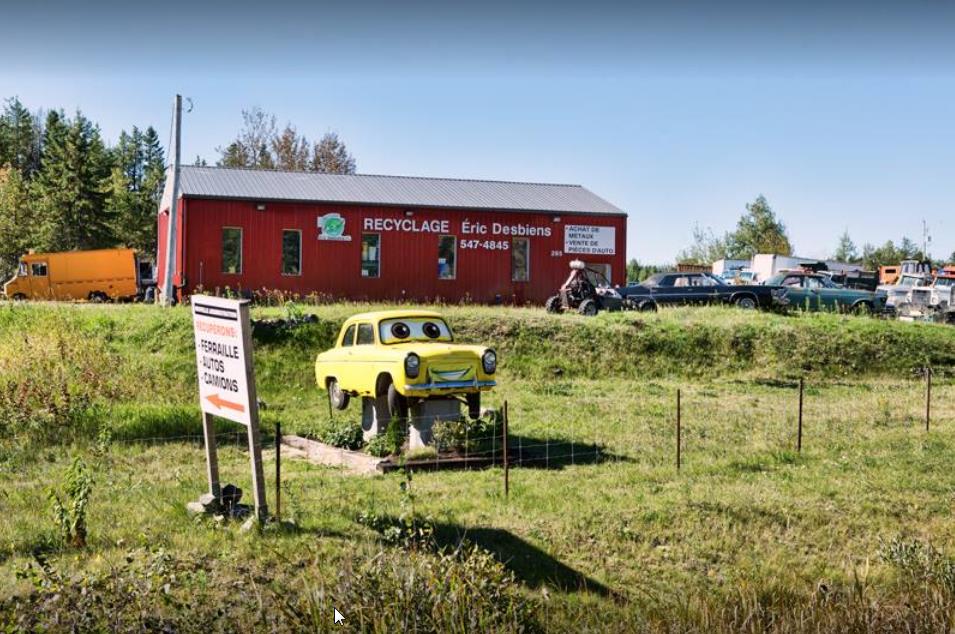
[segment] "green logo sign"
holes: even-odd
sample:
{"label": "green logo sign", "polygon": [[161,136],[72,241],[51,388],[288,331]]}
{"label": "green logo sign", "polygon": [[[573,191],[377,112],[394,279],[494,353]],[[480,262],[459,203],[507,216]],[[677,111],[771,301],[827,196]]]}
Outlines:
{"label": "green logo sign", "polygon": [[320,231],[319,240],[325,240],[350,241],[352,236],[345,235],[345,220],[338,212],[333,212],[317,218],[317,225]]}

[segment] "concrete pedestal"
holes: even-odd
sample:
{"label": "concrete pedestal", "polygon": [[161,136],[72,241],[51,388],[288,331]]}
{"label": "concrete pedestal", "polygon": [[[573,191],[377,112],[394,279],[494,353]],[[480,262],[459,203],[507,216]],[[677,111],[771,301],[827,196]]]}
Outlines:
{"label": "concrete pedestal", "polygon": [[447,420],[458,420],[461,416],[461,402],[455,399],[435,399],[425,401],[411,408],[410,414],[409,437],[409,448],[413,449],[431,445],[433,440],[432,428],[436,421]]}
{"label": "concrete pedestal", "polygon": [[375,398],[367,397],[362,397],[362,419],[363,439],[367,442],[372,438],[378,434],[386,431],[389,420],[387,397],[384,396]]}

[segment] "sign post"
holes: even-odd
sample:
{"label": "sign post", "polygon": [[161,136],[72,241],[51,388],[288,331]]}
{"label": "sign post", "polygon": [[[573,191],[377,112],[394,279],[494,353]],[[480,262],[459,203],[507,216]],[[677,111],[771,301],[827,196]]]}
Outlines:
{"label": "sign post", "polygon": [[248,300],[235,300],[194,294],[192,300],[200,405],[202,411],[210,493],[219,501],[221,496],[213,415],[246,425],[251,465],[253,496],[256,515],[261,523],[267,519],[267,510],[260,440],[258,406],[252,355],[252,347]]}

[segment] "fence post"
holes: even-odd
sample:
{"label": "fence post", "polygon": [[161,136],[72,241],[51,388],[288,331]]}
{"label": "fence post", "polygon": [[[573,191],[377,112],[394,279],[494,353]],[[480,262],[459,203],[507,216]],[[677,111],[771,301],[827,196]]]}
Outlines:
{"label": "fence post", "polygon": [[797,439],[797,453],[801,453],[803,429],[803,413],[804,391],[804,378],[800,376],[799,383],[798,416]]}
{"label": "fence post", "polygon": [[932,379],[932,367],[926,367],[926,393],[925,416],[925,427],[927,433],[930,429],[931,401]]}
{"label": "fence post", "polygon": [[508,403],[505,399],[504,405],[503,428],[503,439],[502,437],[503,453],[504,481],[505,497],[509,497],[509,471],[508,448],[509,409],[508,407]]}
{"label": "fence post", "polygon": [[275,488],[276,520],[281,523],[281,436],[281,423],[276,421],[275,442]]}
{"label": "fence post", "polygon": [[676,395],[676,464],[678,472],[681,468],[681,391],[678,387]]}

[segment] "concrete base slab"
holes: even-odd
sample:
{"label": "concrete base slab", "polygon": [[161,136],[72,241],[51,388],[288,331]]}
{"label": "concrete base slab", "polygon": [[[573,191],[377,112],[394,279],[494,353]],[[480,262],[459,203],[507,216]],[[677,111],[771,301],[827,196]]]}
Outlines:
{"label": "concrete base slab", "polygon": [[[283,435],[282,439],[283,451],[283,458],[290,457],[300,457],[314,464],[341,467],[350,472],[363,475],[378,473],[377,466],[384,459],[374,457],[364,453],[346,450],[313,440],[293,435]],[[286,453],[286,448],[293,450]]]}
{"label": "concrete base slab", "polygon": [[411,422],[409,426],[409,448],[413,449],[431,445],[433,441],[433,426],[436,421],[447,420],[458,420],[461,416],[461,403],[456,399],[430,399],[424,401],[412,408],[410,412]]}
{"label": "concrete base slab", "polygon": [[362,397],[361,401],[362,405],[362,420],[363,438],[367,442],[375,436],[386,431],[389,420],[389,416],[387,396],[373,398],[369,397]]}

